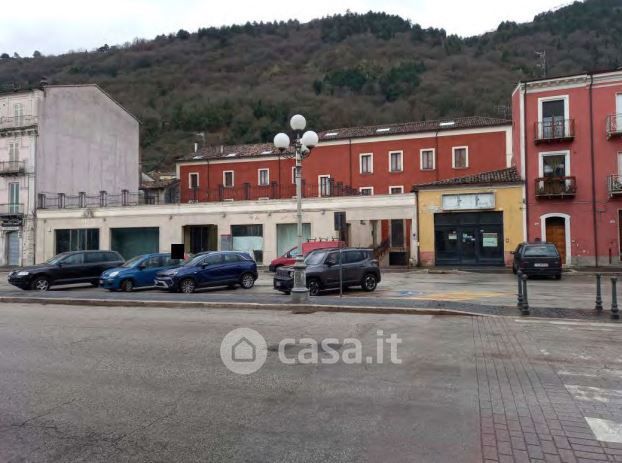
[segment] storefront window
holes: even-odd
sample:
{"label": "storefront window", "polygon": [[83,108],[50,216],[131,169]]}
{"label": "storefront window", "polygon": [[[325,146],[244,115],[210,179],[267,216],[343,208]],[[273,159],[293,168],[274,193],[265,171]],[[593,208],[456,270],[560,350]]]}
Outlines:
{"label": "storefront window", "polygon": [[99,229],[60,229],[55,231],[56,250],[56,254],[69,251],[92,250],[99,250]]}

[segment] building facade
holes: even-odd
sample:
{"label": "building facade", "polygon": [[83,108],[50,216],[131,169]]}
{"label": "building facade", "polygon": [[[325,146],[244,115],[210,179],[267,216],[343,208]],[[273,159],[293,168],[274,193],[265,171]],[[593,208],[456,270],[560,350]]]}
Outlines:
{"label": "building facade", "polygon": [[622,71],[577,75],[519,83],[513,94],[513,140],[516,165],[525,181],[526,205],[525,230],[529,240],[538,239],[555,243],[566,265],[620,265],[622,252],[622,181]]}
{"label": "building facade", "polygon": [[[62,86],[50,85],[37,89],[0,94],[0,218],[2,227],[0,231],[0,265],[26,265],[34,262],[36,253],[35,228],[36,210],[51,207],[82,206],[94,201],[100,203],[109,195],[128,196],[139,191],[139,144],[138,121],[96,85],[72,85]],[[67,244],[69,250],[80,244],[70,239]]]}
{"label": "building facade", "polygon": [[506,169],[413,186],[413,190],[417,196],[417,233],[420,237],[418,262],[424,266],[441,266],[445,265],[458,266],[511,266],[513,257],[511,253],[524,240],[523,225],[525,208],[523,203],[524,189],[523,182],[516,169],[513,167]]}

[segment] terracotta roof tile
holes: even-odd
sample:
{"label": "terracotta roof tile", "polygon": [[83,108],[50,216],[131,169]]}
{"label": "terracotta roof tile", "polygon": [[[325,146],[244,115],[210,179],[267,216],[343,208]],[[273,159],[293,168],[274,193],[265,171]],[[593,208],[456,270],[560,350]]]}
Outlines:
{"label": "terracotta roof tile", "polygon": [[261,144],[226,145],[207,146],[198,150],[199,151],[178,158],[178,160],[190,161],[194,160],[198,161],[212,159],[229,159],[233,160],[241,158],[268,156],[273,156],[277,155],[277,151],[272,143],[263,143]]}
{"label": "terracotta roof tile", "polygon": [[413,185],[411,191],[416,191],[420,189],[448,186],[473,185],[515,184],[524,183],[515,167],[510,167],[510,168],[480,173],[472,175],[441,180],[434,182]]}

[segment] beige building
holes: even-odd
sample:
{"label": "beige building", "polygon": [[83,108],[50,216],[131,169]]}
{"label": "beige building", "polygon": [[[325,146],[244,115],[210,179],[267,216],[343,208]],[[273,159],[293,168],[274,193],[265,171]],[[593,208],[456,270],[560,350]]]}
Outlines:
{"label": "beige building", "polygon": [[[81,242],[85,249],[110,249],[118,251],[126,258],[150,252],[168,252],[172,243],[184,243],[187,252],[230,249],[252,252],[258,262],[266,264],[296,245],[296,204],[294,199],[267,200],[113,207],[39,210],[37,217],[37,245],[36,262],[42,262],[66,247],[64,241],[69,234]],[[375,249],[383,265],[388,265],[392,254],[401,253],[406,264],[412,263],[414,246],[411,233],[415,211],[415,198],[413,194],[305,198],[303,204],[304,238],[317,239],[329,239],[338,237],[334,227],[334,212],[346,212],[348,245]],[[383,243],[383,227],[393,231],[394,243]]]}

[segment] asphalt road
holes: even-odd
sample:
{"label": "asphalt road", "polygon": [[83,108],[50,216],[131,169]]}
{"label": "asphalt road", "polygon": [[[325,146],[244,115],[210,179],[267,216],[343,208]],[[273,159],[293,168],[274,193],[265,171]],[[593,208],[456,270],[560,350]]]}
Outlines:
{"label": "asphalt road", "polygon": [[[0,462],[151,461],[304,462],[477,462],[484,461],[574,461],[581,457],[613,461],[622,448],[622,359],[619,353],[619,326],[602,323],[513,319],[506,317],[450,317],[338,314],[306,314],[229,310],[81,307],[0,304]],[[337,338],[330,345],[344,356],[348,337],[360,339],[365,355],[375,353],[379,329],[385,338],[394,333],[402,339],[396,354],[401,363],[321,364],[286,365],[280,361],[276,346],[285,338]],[[220,357],[221,340],[229,331],[242,327],[253,328],[263,335],[267,343],[267,362],[255,373],[245,376],[228,371]],[[607,436],[589,426],[587,419],[619,425]],[[294,357],[302,352],[295,348],[285,353]],[[329,352],[321,351],[317,359],[326,359]],[[619,438],[620,445],[606,441]]]}

